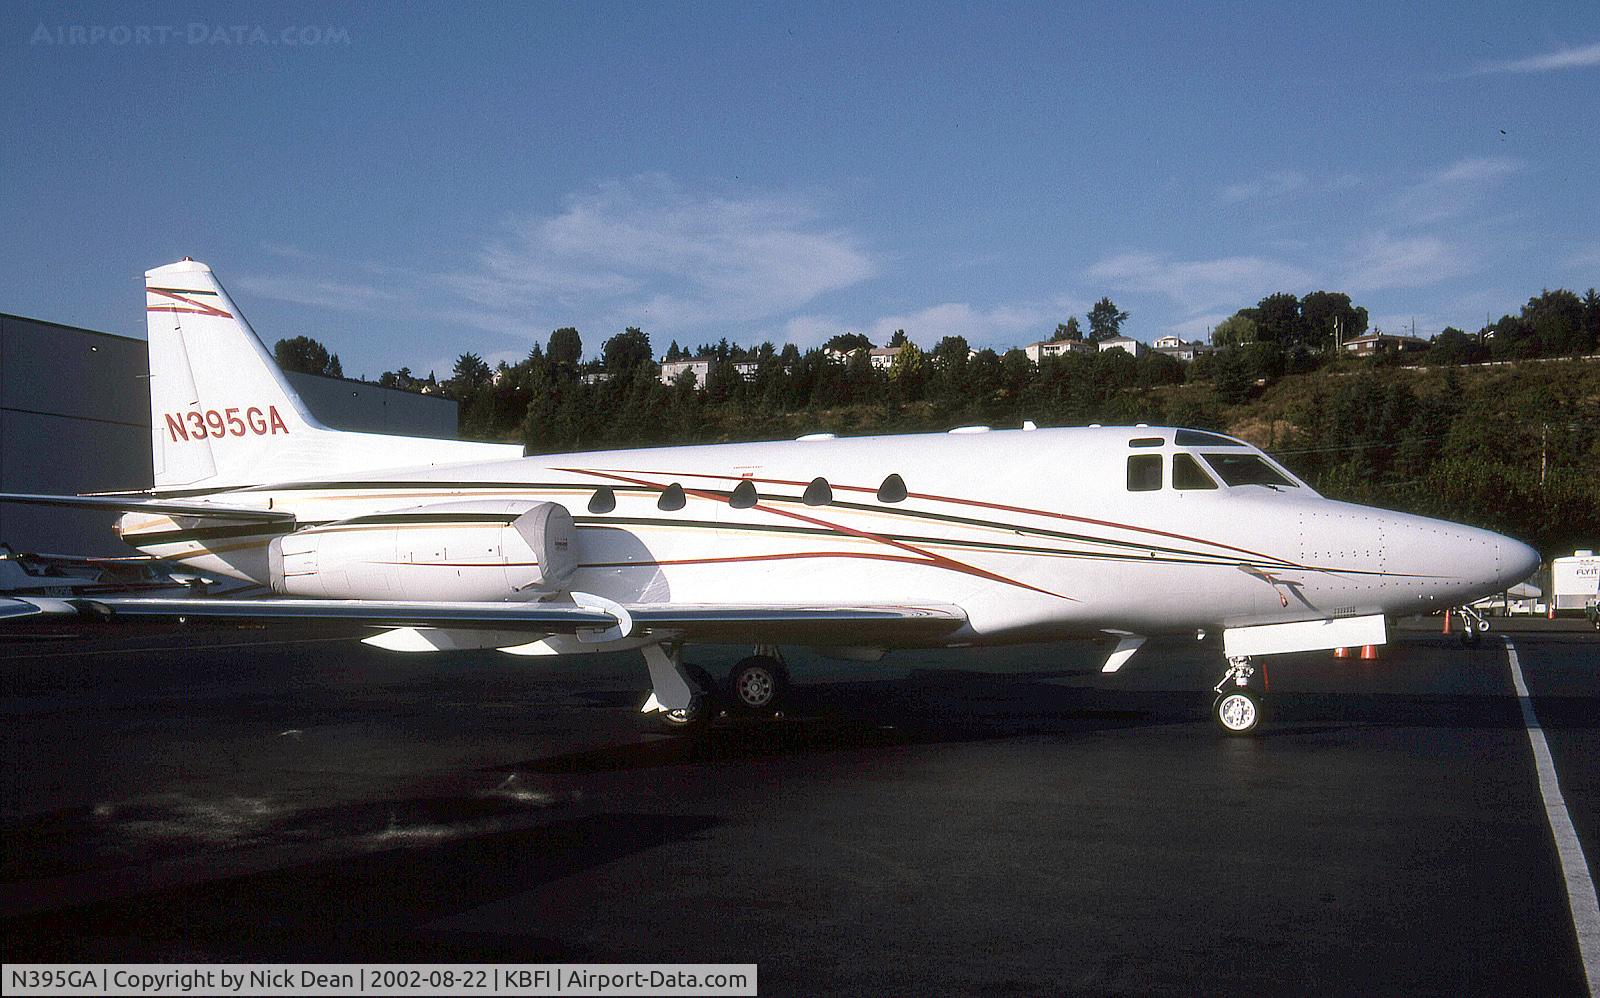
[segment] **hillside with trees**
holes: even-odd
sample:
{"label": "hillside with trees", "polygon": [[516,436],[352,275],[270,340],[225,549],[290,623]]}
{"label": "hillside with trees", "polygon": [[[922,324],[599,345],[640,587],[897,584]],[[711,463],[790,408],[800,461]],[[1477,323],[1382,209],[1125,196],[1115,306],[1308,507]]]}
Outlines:
{"label": "hillside with trees", "polygon": [[[1600,542],[1600,358],[1600,295],[1557,289],[1534,296],[1518,311],[1471,333],[1448,328],[1420,352],[1353,359],[1337,346],[1368,331],[1368,313],[1343,293],[1275,294],[1237,312],[1213,330],[1213,347],[1187,364],[1159,352],[1075,351],[1033,363],[1022,349],[974,351],[957,335],[921,349],[902,329],[893,337],[890,364],[875,367],[861,333],[842,332],[818,349],[718,342],[687,349],[673,341],[662,361],[705,360],[704,385],[690,369],[666,385],[646,332],[634,327],[607,339],[590,362],[577,329],[560,328],[519,363],[491,367],[475,354],[464,354],[445,380],[417,379],[407,370],[385,373],[380,383],[458,398],[463,438],[523,441],[529,453],[786,438],[814,432],[857,434],[937,431],[968,424],[1006,426],[1149,422],[1222,430],[1263,446],[1325,495],[1484,525],[1531,541],[1548,556]],[[1121,334],[1129,315],[1104,297],[1087,313],[1087,331],[1074,315],[1041,339],[1102,341]]]}

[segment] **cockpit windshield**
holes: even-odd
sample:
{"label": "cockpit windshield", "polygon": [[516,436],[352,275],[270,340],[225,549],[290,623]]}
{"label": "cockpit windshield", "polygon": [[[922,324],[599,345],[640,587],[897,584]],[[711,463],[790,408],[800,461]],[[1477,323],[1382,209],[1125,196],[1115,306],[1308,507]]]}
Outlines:
{"label": "cockpit windshield", "polygon": [[1283,475],[1258,455],[1246,453],[1203,453],[1201,457],[1229,487],[1252,485],[1297,488],[1298,484]]}

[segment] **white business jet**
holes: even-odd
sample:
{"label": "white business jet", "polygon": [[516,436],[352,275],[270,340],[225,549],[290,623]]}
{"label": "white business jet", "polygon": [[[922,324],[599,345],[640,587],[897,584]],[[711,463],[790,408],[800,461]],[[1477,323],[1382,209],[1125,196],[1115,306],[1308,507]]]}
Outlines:
{"label": "white business jet", "polygon": [[1227,661],[1212,713],[1226,733],[1254,732],[1262,714],[1253,657],[1386,642],[1386,618],[1463,605],[1527,577],[1540,561],[1531,547],[1483,529],[1325,499],[1262,452],[1232,437],[1176,427],[1090,427],[839,438],[824,434],[788,441],[528,456],[517,446],[330,431],[309,413],[208,266],[187,259],[146,273],[154,479],[149,492],[99,497],[8,496],[8,500],[121,509],[119,536],[142,553],[271,587],[272,599],[23,599],[0,603],[0,616],[70,613],[116,618],[337,619],[374,626],[367,643],[400,652],[493,648],[519,655],[563,655],[632,649],[643,651],[654,691],[644,706],[686,726],[707,715],[712,679],[682,659],[686,643],[734,643],[753,647],[726,682],[734,708],[771,711],[787,684],[778,646],[801,646],[865,662],[898,648],[944,648],[1094,638],[1116,642],[1103,670],[1116,672],[1150,635],[1220,631]]}

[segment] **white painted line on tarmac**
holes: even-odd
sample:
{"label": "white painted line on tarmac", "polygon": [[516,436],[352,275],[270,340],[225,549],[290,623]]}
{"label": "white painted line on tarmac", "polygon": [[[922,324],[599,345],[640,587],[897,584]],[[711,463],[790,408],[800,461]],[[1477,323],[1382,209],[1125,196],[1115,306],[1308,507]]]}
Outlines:
{"label": "white painted line on tarmac", "polygon": [[1571,821],[1546,739],[1537,719],[1520,666],[1518,655],[1511,640],[1503,637],[1513,681],[1536,764],[1540,792],[1544,802],[1546,817],[1557,847],[1573,924],[1577,934],[1580,954],[1592,998],[1600,998],[1600,906],[1582,847]]}

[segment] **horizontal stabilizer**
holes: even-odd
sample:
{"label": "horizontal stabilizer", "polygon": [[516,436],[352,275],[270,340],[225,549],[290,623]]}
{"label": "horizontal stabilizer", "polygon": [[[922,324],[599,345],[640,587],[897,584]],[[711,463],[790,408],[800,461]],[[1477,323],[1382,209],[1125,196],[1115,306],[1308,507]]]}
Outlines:
{"label": "horizontal stabilizer", "polygon": [[135,497],[85,496],[70,496],[0,493],[0,502],[8,503],[131,512],[254,520],[264,522],[292,522],[295,518],[293,514],[285,511],[238,507],[226,507],[200,502],[175,502],[143,499]]}

